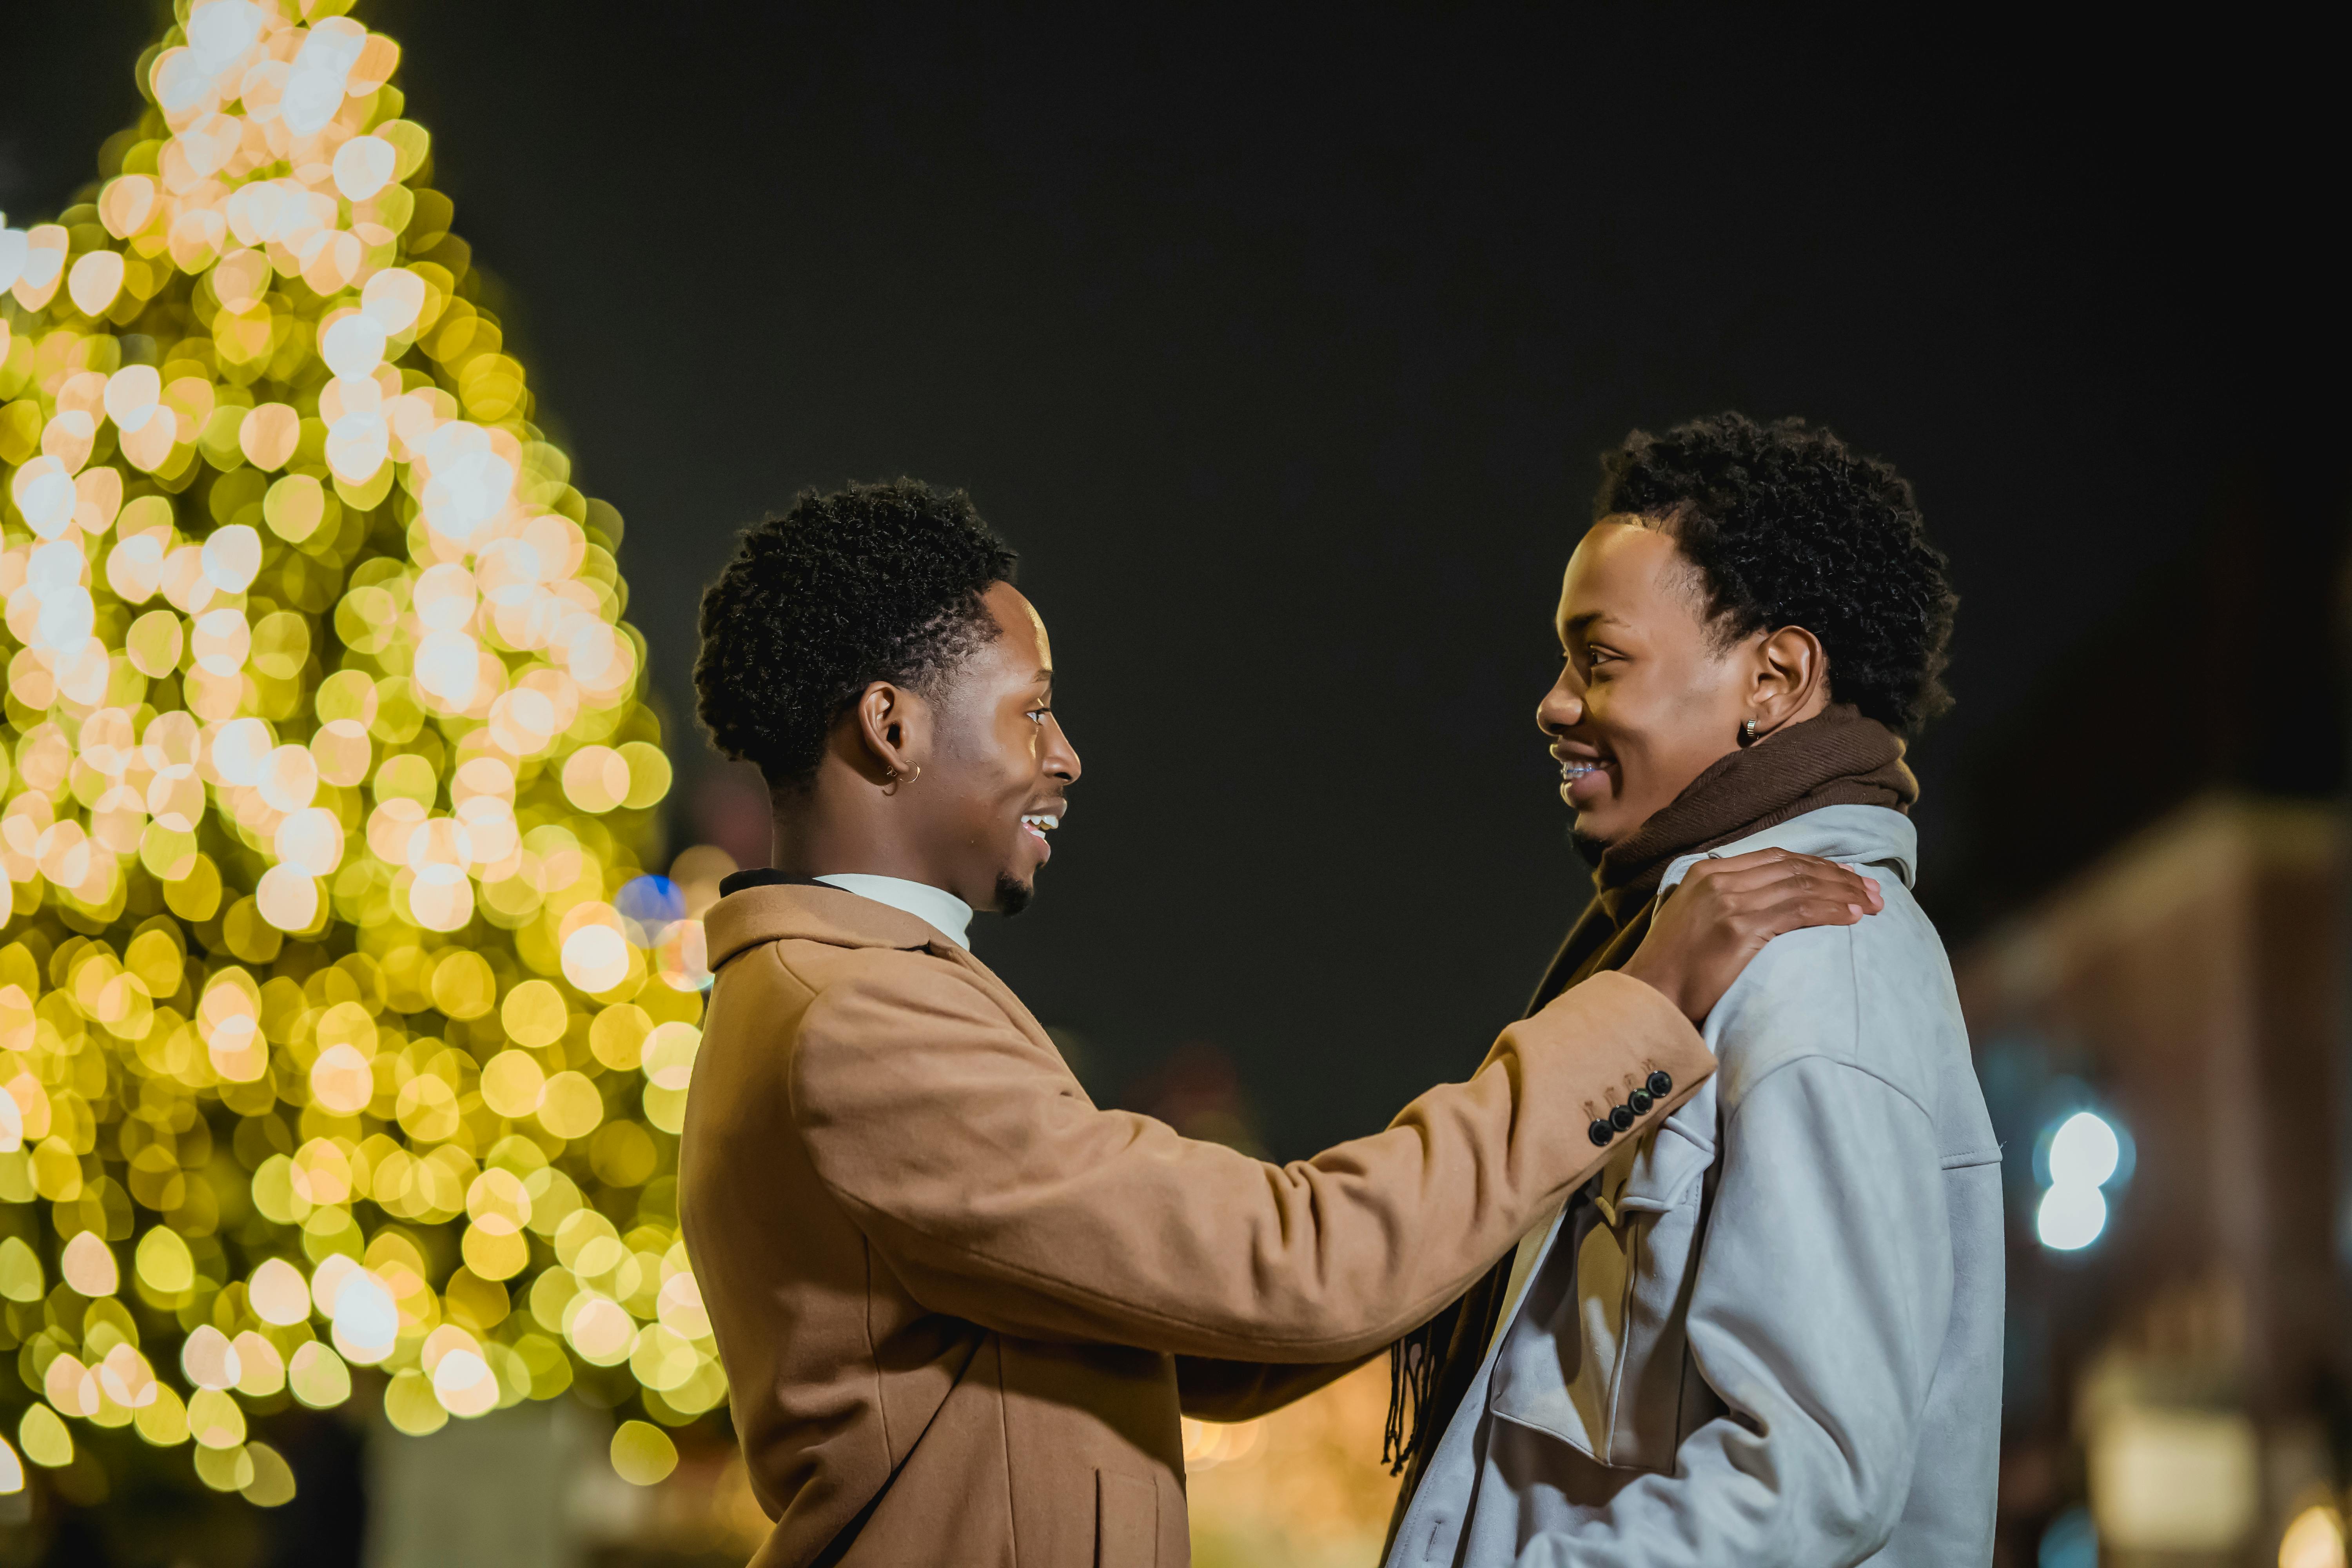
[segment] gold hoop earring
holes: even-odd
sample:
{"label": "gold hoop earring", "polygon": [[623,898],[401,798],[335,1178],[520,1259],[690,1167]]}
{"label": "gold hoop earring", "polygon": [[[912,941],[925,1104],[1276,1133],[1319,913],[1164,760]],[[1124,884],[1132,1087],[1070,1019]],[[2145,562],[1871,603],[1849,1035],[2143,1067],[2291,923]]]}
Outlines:
{"label": "gold hoop earring", "polygon": [[886,786],[881,793],[894,797],[902,784],[908,783],[919,778],[922,769],[919,764],[912,772],[902,778],[895,767],[887,768],[885,775]]}
{"label": "gold hoop earring", "polygon": [[1738,743],[1743,749],[1750,747],[1757,742],[1759,736],[1756,722],[1752,718],[1742,721],[1738,737]]}

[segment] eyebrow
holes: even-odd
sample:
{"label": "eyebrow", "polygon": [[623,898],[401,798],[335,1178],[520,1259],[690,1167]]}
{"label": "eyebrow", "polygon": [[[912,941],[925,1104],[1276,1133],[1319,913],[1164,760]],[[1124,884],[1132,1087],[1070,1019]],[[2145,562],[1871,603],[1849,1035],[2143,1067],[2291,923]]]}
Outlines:
{"label": "eyebrow", "polygon": [[1570,618],[1562,627],[1564,635],[1574,635],[1587,631],[1599,625],[1609,624],[1630,627],[1630,623],[1604,611],[1596,610],[1587,612]]}

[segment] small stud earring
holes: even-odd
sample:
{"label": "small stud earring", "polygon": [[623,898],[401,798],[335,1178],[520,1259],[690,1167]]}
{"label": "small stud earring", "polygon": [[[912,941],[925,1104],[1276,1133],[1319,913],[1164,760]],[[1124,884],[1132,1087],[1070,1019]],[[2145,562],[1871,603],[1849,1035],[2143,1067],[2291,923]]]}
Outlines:
{"label": "small stud earring", "polygon": [[1742,721],[1738,737],[1738,743],[1742,749],[1751,747],[1759,738],[1756,723],[1752,718]]}

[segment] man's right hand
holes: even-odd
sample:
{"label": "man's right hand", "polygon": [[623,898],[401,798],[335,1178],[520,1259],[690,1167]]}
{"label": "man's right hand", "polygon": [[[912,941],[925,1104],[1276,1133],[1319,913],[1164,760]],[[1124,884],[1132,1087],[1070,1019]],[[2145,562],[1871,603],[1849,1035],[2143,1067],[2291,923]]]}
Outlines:
{"label": "man's right hand", "polygon": [[1822,925],[1850,925],[1885,908],[1877,882],[1839,863],[1769,847],[1734,857],[1698,860],[1654,912],[1648,933],[1622,972],[1654,986],[1698,1026],[1758,952],[1773,938],[1797,929]]}

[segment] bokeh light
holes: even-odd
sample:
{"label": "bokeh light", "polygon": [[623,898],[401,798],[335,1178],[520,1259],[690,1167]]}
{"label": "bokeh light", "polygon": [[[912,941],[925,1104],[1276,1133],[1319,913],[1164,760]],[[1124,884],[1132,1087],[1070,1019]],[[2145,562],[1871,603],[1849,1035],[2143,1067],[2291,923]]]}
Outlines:
{"label": "bokeh light", "polygon": [[2056,1252],[2078,1252],[2093,1245],[2107,1228],[2110,1204],[2102,1188],[2128,1179],[2129,1140],[2115,1123],[2095,1111],[2073,1110],[2044,1133],[2037,1144],[2036,1172],[2049,1183],[2035,1209],[2036,1237],[2045,1247]]}
{"label": "bokeh light", "polygon": [[2036,1210],[2036,1234],[2043,1246],[2056,1251],[2077,1251],[2096,1240],[2106,1226],[2107,1202],[2097,1186],[2068,1184],[2051,1187],[2043,1195]]}
{"label": "bokeh light", "polygon": [[2060,1124],[2053,1136],[2047,1155],[2048,1173],[2053,1185],[2101,1187],[2116,1173],[2122,1148],[2114,1129],[2095,1112],[2078,1110]]}
{"label": "bokeh light", "polygon": [[2347,1549],[2344,1517],[2333,1505],[2319,1503],[2306,1507],[2295,1515],[2283,1534],[2278,1552],[2278,1568],[2347,1568]]}
{"label": "bokeh light", "polygon": [[0,1439],[0,1492],[77,1458],[77,1423],[133,1427],[145,1443],[184,1451],[196,1481],[269,1507],[295,1496],[293,1470],[253,1429],[287,1399],[324,1410],[365,1398],[410,1434],[575,1387],[624,1415],[614,1464],[649,1483],[677,1460],[668,1436],[724,1400],[709,1325],[676,1228],[676,1139],[709,976],[699,922],[709,868],[682,857],[677,884],[649,872],[670,775],[614,558],[620,515],[577,488],[434,180],[430,134],[404,116],[396,45],[347,15],[349,0],[182,0],[179,24],[137,63],[143,114],[100,152],[100,178],[52,223],[0,228],[0,584],[6,604],[0,861],[8,881],[0,984],[0,1348],[14,1352],[13,1444]]}

